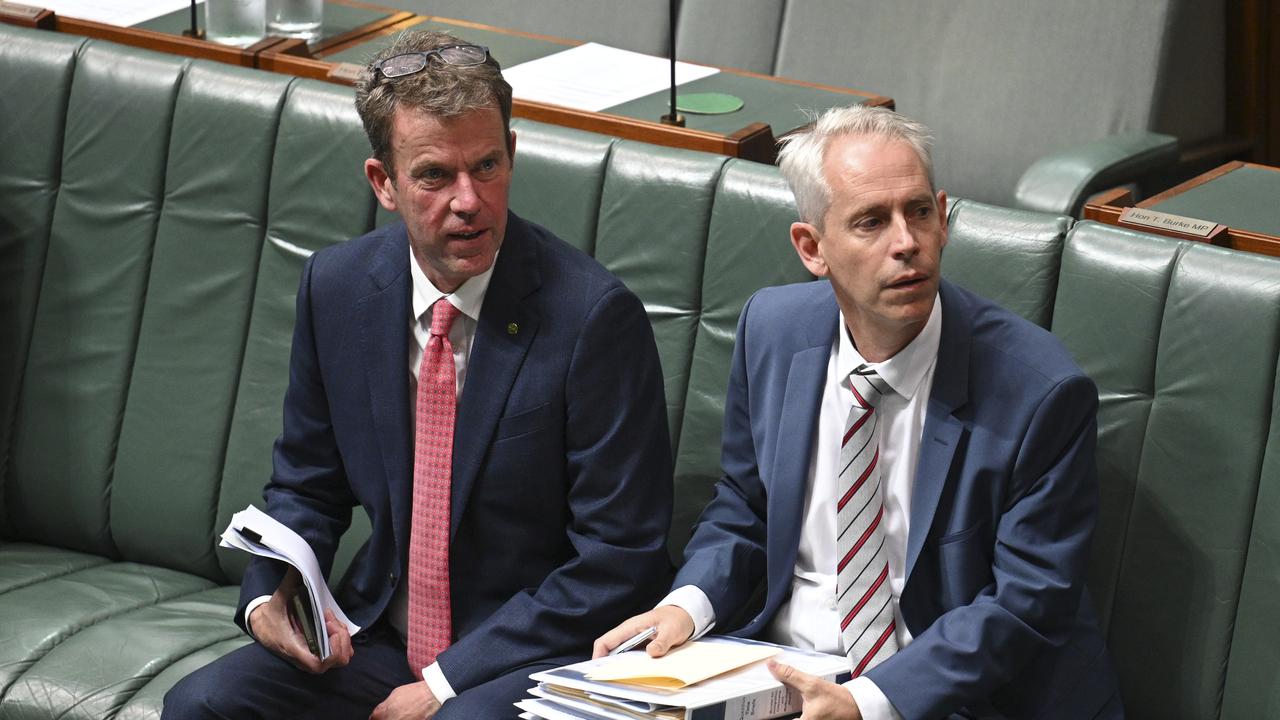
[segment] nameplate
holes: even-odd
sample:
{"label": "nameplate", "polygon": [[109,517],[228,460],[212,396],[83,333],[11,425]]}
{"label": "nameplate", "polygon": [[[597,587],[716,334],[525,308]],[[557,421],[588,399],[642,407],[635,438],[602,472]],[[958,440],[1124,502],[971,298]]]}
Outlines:
{"label": "nameplate", "polygon": [[328,80],[340,82],[351,85],[355,85],[361,81],[365,72],[365,68],[363,66],[351,63],[339,63],[329,70],[326,76]]}
{"label": "nameplate", "polygon": [[1123,210],[1118,221],[1122,223],[1142,227],[1175,232],[1207,240],[1222,230],[1222,226],[1212,222],[1208,222],[1192,218],[1140,208],[1131,207]]}
{"label": "nameplate", "polygon": [[10,2],[6,2],[0,1],[0,18],[33,22],[44,12],[46,12],[43,8],[33,7]]}

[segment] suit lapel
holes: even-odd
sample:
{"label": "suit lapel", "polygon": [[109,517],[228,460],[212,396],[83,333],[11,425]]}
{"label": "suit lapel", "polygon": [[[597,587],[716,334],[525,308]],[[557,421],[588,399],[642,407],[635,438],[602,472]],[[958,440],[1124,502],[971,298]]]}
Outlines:
{"label": "suit lapel", "polygon": [[907,547],[905,577],[909,578],[931,527],[959,443],[964,431],[964,424],[956,415],[956,410],[967,403],[971,329],[968,325],[969,314],[963,306],[963,300],[944,280],[939,291],[943,309],[941,331],[933,385],[927,408],[915,481],[913,485]]}
{"label": "suit lapel", "polygon": [[482,307],[470,356],[464,390],[459,402],[454,434],[450,540],[456,531],[512,387],[538,328],[539,314],[526,299],[541,283],[538,268],[538,250],[525,225],[516,216],[509,216],[507,231]]}
{"label": "suit lapel", "polygon": [[394,532],[398,548],[408,548],[412,490],[412,467],[411,426],[407,356],[408,351],[411,281],[408,269],[409,250],[403,225],[399,225],[379,251],[370,270],[375,291],[358,301],[356,311],[361,332],[362,360],[370,398],[372,425],[386,476]]}
{"label": "suit lapel", "polygon": [[[803,511],[815,436],[831,349],[838,323],[838,312],[833,295],[811,323],[807,324],[803,347],[792,356],[779,417],[777,439],[770,476],[768,513],[769,527],[775,531],[768,534],[767,551],[769,584],[771,588],[790,588],[803,520]],[[770,595],[781,599],[781,595],[771,591]]]}

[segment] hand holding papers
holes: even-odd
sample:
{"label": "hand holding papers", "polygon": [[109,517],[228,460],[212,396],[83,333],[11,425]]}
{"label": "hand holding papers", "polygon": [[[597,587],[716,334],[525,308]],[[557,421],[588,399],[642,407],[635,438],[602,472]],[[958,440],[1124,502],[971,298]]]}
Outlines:
{"label": "hand holding papers", "polygon": [[801,709],[801,696],[775,679],[761,659],[773,657],[802,671],[837,683],[849,680],[849,659],[755,641],[714,636],[683,646],[656,660],[639,651],[610,656],[530,675],[539,685],[529,691],[533,697],[516,705],[533,717],[546,719],[635,720],[658,718],[665,720],[691,720],[705,712],[729,720],[763,720],[795,713]]}
{"label": "hand holding papers", "polygon": [[226,530],[222,533],[220,545],[286,563],[297,570],[302,580],[303,590],[297,597],[301,602],[301,610],[294,613],[297,620],[311,628],[301,628],[308,641],[316,643],[316,655],[322,660],[330,655],[329,637],[325,627],[325,610],[332,611],[337,620],[344,625],[352,636],[362,629],[350,621],[335,601],[320,570],[318,561],[309,545],[291,529],[254,507],[250,506],[233,516]]}

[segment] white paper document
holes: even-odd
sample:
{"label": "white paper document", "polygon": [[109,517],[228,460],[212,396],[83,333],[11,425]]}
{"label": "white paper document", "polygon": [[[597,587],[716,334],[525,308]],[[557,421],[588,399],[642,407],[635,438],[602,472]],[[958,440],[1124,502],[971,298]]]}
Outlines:
{"label": "white paper document", "polygon": [[132,26],[190,6],[189,0],[15,0],[21,4],[39,7],[53,11],[58,15],[100,22],[123,27]]}
{"label": "white paper document", "polygon": [[849,668],[848,658],[736,638],[707,637],[697,643],[718,645],[727,652],[739,651],[749,664],[678,689],[669,689],[590,679],[606,672],[610,666],[620,666],[635,662],[627,656],[644,651],[633,651],[532,674],[530,679],[540,684],[529,692],[532,696],[517,707],[533,715],[550,720],[565,718],[588,718],[603,720],[634,720],[638,718],[691,718],[701,709],[712,709],[728,720],[760,720],[779,717],[799,711],[800,697],[773,678],[762,658],[772,656],[803,671],[834,681],[848,680]]}
{"label": "white paper document", "polygon": [[660,658],[652,658],[645,652],[638,651],[622,653],[608,663],[585,672],[587,679],[594,681],[617,682],[659,689],[676,689],[683,688],[770,657],[782,652],[782,648],[770,646],[746,646],[728,643],[695,641],[681,645]]}
{"label": "white paper document", "polygon": [[305,540],[294,531],[250,504],[245,510],[235,513],[221,536],[221,546],[240,550],[263,557],[284,562],[298,569],[315,612],[311,619],[317,643],[320,649],[318,655],[322,660],[330,654],[328,638],[324,623],[324,611],[328,609],[333,611],[338,621],[345,624],[350,634],[354,636],[361,628],[350,621],[331,594],[314,553]]}
{"label": "white paper document", "polygon": [[[668,59],[615,48],[595,43],[587,43],[561,52],[504,69],[503,75],[511,85],[516,99],[548,103],[581,110],[598,111],[667,89],[670,84],[670,65]],[[676,71],[677,85],[717,74],[718,69],[678,61]]]}

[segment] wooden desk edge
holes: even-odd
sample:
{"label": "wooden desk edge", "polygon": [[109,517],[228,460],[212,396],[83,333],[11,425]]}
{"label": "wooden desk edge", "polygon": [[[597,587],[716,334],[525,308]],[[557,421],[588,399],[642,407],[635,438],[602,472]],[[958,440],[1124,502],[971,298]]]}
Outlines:
{"label": "wooden desk edge", "polygon": [[[1262,233],[1228,227],[1208,243],[1237,250],[1272,256],[1280,256],[1280,237],[1272,236]],[[1152,228],[1120,223],[1120,215],[1124,208],[1101,204],[1089,203],[1084,207],[1083,218],[1126,229],[1178,239],[1206,243],[1206,238],[1161,228]]]}
{"label": "wooden desk edge", "polygon": [[118,26],[55,14],[53,30],[181,56],[211,60],[246,67],[254,67],[255,53],[248,49],[225,45],[194,38],[138,28]]}
{"label": "wooden desk edge", "polygon": [[17,26],[35,29],[53,30],[55,22],[55,13],[42,7],[32,6],[25,3],[5,2],[0,2],[0,22]]}

